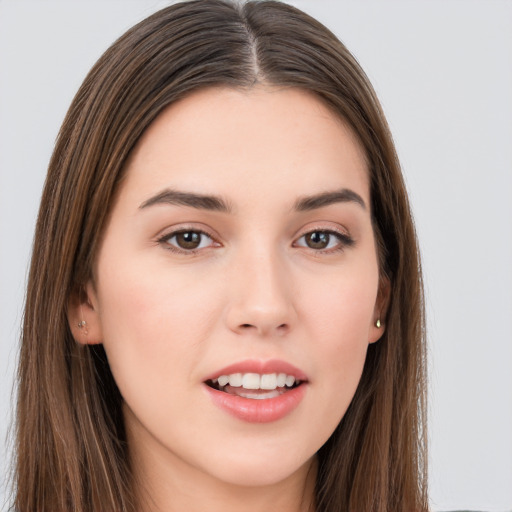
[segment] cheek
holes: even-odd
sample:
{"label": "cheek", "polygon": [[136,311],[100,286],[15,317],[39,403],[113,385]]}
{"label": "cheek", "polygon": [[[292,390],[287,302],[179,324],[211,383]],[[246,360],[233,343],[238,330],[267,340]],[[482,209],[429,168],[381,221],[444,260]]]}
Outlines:
{"label": "cheek", "polygon": [[153,267],[151,272],[141,270],[142,265],[127,261],[105,271],[100,277],[102,285],[100,292],[100,315],[103,333],[104,345],[112,371],[122,393],[127,389],[139,387],[168,390],[173,387],[186,385],[191,376],[184,372],[188,362],[194,361],[217,316],[215,296],[209,288],[194,286],[183,272],[170,275],[168,270]]}
{"label": "cheek", "polygon": [[360,379],[366,356],[378,287],[378,271],[376,264],[357,270],[332,277],[329,287],[310,286],[310,292],[304,306],[309,312],[307,319],[308,339],[313,340],[315,353],[314,364],[314,373],[322,376],[318,383],[322,388],[320,395],[324,397],[340,419],[351,401]]}

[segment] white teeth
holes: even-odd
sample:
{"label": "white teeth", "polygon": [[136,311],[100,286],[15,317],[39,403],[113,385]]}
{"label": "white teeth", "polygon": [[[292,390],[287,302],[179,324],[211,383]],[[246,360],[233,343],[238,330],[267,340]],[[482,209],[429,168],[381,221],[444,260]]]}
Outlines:
{"label": "white teeth", "polygon": [[277,377],[275,373],[271,374],[265,374],[261,376],[261,379],[260,388],[266,390],[272,390],[276,389],[277,385]]}
{"label": "white teeth", "polygon": [[235,373],[237,374],[233,374],[229,375],[229,382],[230,386],[235,387],[241,387],[243,382],[242,375],[241,373]]}
{"label": "white teeth", "polygon": [[242,387],[245,389],[251,389],[253,390],[260,389],[260,385],[261,379],[259,374],[253,373],[247,373],[243,375],[242,382]]}
{"label": "white teeth", "polygon": [[290,387],[294,385],[295,381],[295,377],[288,375],[286,377],[285,383],[287,387]]}
{"label": "white teeth", "polygon": [[224,387],[227,385],[234,387],[242,387],[248,390],[274,390],[278,388],[291,387],[296,383],[295,377],[284,373],[279,373],[265,374],[261,375],[256,373],[235,373],[228,375],[222,375],[212,380],[213,383],[217,383],[220,388]]}
{"label": "white teeth", "polygon": [[218,377],[218,383],[220,387],[222,387],[228,384],[229,380],[229,376],[223,375],[222,375]]}
{"label": "white teeth", "polygon": [[256,393],[248,391],[246,392],[240,392],[239,391],[238,396],[245,398],[256,399],[265,399],[274,398],[280,395],[284,391],[274,390],[269,390],[269,391],[262,393]]}

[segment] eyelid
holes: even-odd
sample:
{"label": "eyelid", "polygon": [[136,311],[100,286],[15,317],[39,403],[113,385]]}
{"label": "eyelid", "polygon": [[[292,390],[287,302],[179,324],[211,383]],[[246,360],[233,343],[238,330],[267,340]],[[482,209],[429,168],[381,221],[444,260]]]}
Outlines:
{"label": "eyelid", "polygon": [[[192,255],[213,248],[222,246],[218,236],[205,226],[200,226],[188,224],[184,224],[166,228],[161,234],[157,235],[155,240],[157,244],[165,245],[165,249],[177,254],[188,255]],[[352,246],[355,242],[348,230],[340,228],[336,226],[323,224],[325,225],[317,225],[309,226],[301,230],[299,235],[295,237],[292,246],[305,248],[316,254],[326,254],[340,252]],[[168,243],[168,239],[185,232],[192,232],[201,234],[211,239],[212,243],[207,247],[192,249],[183,249]],[[336,237],[339,242],[338,246],[334,248],[324,249],[317,249],[309,247],[306,245],[297,245],[298,240],[313,232],[320,232],[327,233]]]}
{"label": "eyelid", "polygon": [[[176,253],[176,254],[191,255],[195,254],[201,251],[207,250],[213,247],[220,247],[221,243],[218,241],[218,237],[212,233],[209,229],[195,225],[190,225],[184,224],[167,228],[158,235],[155,240],[157,244],[165,245],[164,249]],[[169,243],[167,241],[173,237],[185,232],[192,232],[201,234],[206,236],[212,240],[212,244],[207,247],[192,249],[183,249]]]}
{"label": "eyelid", "polygon": [[[340,252],[354,245],[355,241],[348,231],[332,225],[316,225],[305,228],[301,231],[300,235],[296,237],[293,243],[295,247],[302,247],[308,249],[316,254],[333,253]],[[301,239],[307,235],[315,232],[321,232],[330,234],[334,236],[339,240],[339,244],[337,247],[328,249],[317,249],[311,248],[306,245],[295,245]]]}

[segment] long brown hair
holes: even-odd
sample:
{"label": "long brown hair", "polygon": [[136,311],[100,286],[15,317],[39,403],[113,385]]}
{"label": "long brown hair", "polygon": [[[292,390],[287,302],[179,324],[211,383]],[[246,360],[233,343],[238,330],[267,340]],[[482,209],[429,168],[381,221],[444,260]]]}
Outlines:
{"label": "long brown hair", "polygon": [[221,0],[197,0],[166,7],[132,28],[107,50],[85,79],[73,101],[62,126],[50,164],[38,218],[26,300],[18,378],[19,391],[16,430],[15,511],[115,512],[136,510],[119,393],[101,347],[75,343],[65,314],[69,299],[92,275],[93,263],[128,155],[143,132],[165,107],[200,88],[219,86],[247,89],[258,83],[298,88],[313,92],[351,126],[365,149],[369,164],[373,224],[379,251],[381,273],[392,285],[384,337],[369,347],[363,375],[351,405],[334,433],[318,453],[319,467],[316,490],[316,511],[406,512],[427,510],[425,418],[425,342],[422,280],[415,231],[395,149],[382,110],[367,77],[343,44],[325,27],[302,12],[281,2],[267,1],[237,4]]}

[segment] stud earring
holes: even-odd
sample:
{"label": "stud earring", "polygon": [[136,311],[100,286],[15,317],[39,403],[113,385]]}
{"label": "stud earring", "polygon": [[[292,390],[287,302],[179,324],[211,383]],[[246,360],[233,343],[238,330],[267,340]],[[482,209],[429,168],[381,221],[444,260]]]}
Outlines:
{"label": "stud earring", "polygon": [[380,318],[378,319],[377,319],[375,323],[375,327],[380,328],[381,326],[381,322]]}

